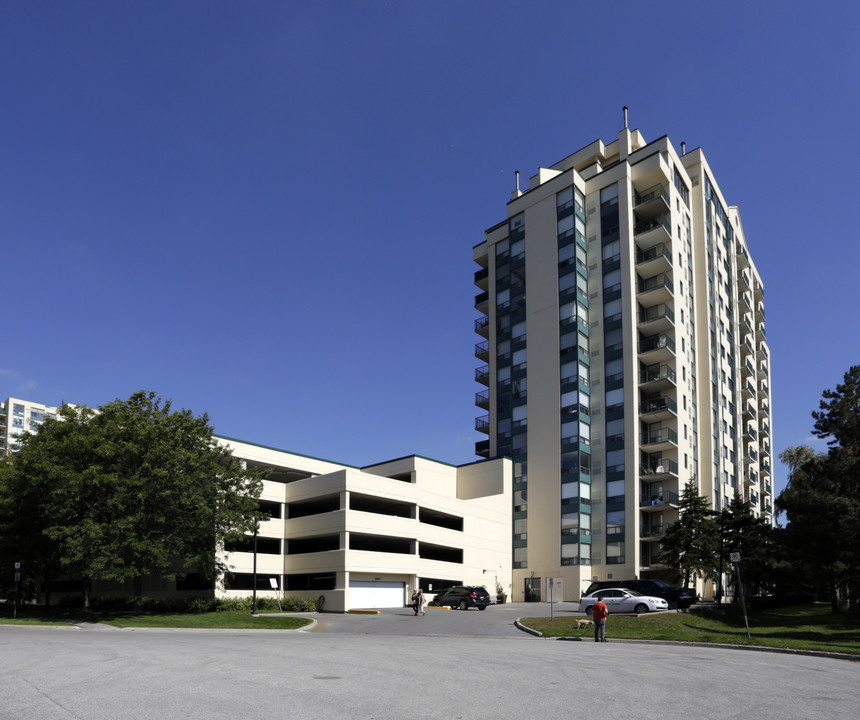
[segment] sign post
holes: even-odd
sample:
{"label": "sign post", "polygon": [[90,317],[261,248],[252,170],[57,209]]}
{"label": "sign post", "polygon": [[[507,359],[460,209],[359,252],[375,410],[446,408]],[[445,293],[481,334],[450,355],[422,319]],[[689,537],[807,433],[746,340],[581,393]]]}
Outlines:
{"label": "sign post", "polygon": [[13,618],[17,618],[17,611],[19,602],[20,594],[20,576],[21,562],[15,562],[15,573],[14,577],[15,581],[15,593],[13,613]]}
{"label": "sign post", "polygon": [[554,594],[558,593],[561,599],[563,596],[563,578],[547,578],[548,593],[550,602],[551,616],[551,621],[554,616],[553,609],[554,611]]}
{"label": "sign post", "polygon": [[276,596],[280,612],[283,612],[280,600],[280,593],[278,585],[278,579],[274,577],[270,577],[270,585],[272,590],[276,591]]}
{"label": "sign post", "polygon": [[751,638],[746,607],[745,604],[744,592],[739,567],[740,557],[740,553],[734,551],[730,556],[730,560],[734,564],[737,577],[738,585],[740,592],[746,627],[748,638]]}

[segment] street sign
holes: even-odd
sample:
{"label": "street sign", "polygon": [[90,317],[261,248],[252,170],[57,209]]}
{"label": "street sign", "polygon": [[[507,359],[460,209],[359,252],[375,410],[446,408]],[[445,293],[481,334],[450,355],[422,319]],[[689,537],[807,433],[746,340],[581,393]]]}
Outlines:
{"label": "street sign", "polygon": [[740,562],[740,553],[738,552],[733,552],[730,554],[730,558],[731,562],[735,563]]}

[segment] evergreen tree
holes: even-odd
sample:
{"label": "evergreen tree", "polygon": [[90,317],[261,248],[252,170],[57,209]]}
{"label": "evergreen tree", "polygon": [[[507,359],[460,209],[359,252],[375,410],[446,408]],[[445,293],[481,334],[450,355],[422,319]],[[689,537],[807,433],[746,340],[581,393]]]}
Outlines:
{"label": "evergreen tree", "polygon": [[679,502],[679,520],[669,526],[661,545],[661,559],[666,565],[682,575],[684,586],[689,587],[691,579],[697,577],[714,576],[716,572],[719,540],[719,527],[709,515],[707,500],[701,496],[692,482],[686,484]]}

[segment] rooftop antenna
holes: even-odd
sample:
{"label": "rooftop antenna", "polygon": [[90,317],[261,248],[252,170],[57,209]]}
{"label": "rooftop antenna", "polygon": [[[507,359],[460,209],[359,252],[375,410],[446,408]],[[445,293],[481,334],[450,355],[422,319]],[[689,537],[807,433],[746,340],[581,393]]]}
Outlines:
{"label": "rooftop antenna", "polygon": [[516,192],[518,193],[520,192],[519,175],[520,174],[518,170],[515,170],[516,188]]}
{"label": "rooftop antenna", "polygon": [[686,143],[687,142],[683,141],[681,143],[681,154],[682,156],[686,154]]}
{"label": "rooftop antenna", "polygon": [[624,125],[624,129],[628,129],[628,106],[623,106]]}

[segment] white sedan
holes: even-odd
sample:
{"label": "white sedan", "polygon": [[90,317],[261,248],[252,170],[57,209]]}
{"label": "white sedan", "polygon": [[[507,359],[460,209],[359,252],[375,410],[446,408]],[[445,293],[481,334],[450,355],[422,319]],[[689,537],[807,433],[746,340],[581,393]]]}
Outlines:
{"label": "white sedan", "polygon": [[669,609],[666,599],[643,595],[633,590],[621,588],[610,588],[596,591],[581,598],[579,610],[587,615],[592,616],[593,603],[597,602],[599,596],[603,596],[603,601],[607,606],[609,613],[634,613],[638,614]]}

